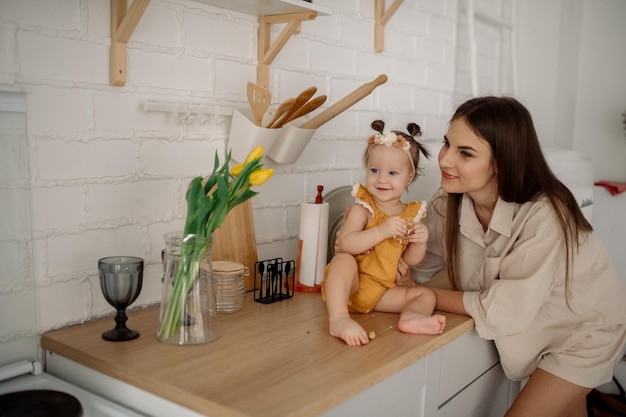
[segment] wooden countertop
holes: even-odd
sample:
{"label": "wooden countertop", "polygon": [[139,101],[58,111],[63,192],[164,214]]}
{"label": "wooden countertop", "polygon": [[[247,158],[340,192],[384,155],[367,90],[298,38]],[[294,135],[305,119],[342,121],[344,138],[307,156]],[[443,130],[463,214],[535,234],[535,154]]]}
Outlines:
{"label": "wooden countertop", "polygon": [[325,305],[319,294],[296,293],[293,298],[267,305],[254,302],[252,293],[248,293],[244,307],[237,313],[219,315],[220,338],[210,344],[189,346],[172,346],[159,342],[155,336],[159,310],[155,307],[129,313],[128,327],[142,333],[138,339],[126,342],[107,342],[101,338],[101,333],[112,328],[115,322],[110,318],[48,332],[42,335],[42,347],[95,370],[206,415],[270,417],[283,416],[315,416],[343,402],[473,329],[472,318],[447,313],[447,328],[440,336],[407,335],[396,329],[398,315],[378,312],[353,316],[368,332],[374,330],[377,337],[366,346],[352,347],[329,335]]}

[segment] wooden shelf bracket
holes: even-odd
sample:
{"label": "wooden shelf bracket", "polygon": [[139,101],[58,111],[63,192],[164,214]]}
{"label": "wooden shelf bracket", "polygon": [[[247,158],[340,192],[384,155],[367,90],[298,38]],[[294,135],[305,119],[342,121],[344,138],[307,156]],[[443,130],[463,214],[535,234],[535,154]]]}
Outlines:
{"label": "wooden shelf bracket", "polygon": [[126,0],[111,0],[111,38],[110,61],[110,85],[117,86],[124,86],[127,78],[127,43],[151,0],[133,0],[129,9]]}
{"label": "wooden shelf bracket", "polygon": [[[300,33],[302,20],[314,20],[317,16],[317,12],[313,11],[300,12],[276,15],[259,16],[258,53],[257,83],[269,89],[269,66],[281,50],[292,35]],[[277,23],[287,23],[274,42],[270,46],[270,37],[271,25]]]}
{"label": "wooden shelf bracket", "polygon": [[375,52],[382,52],[384,49],[384,28],[386,24],[395,12],[400,6],[403,2],[403,0],[394,0],[390,7],[385,11],[385,0],[376,0],[375,9],[375,38],[374,40]]}

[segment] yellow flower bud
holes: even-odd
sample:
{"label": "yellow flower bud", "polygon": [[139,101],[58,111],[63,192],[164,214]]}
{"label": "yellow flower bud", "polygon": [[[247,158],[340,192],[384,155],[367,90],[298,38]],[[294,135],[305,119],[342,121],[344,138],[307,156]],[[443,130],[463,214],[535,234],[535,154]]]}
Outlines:
{"label": "yellow flower bud", "polygon": [[274,170],[270,168],[261,169],[250,174],[249,180],[251,185],[255,186],[259,186],[263,184],[270,178],[273,176]]}
{"label": "yellow flower bud", "polygon": [[244,163],[245,166],[255,159],[260,158],[263,154],[264,149],[263,146],[258,146],[249,153]]}
{"label": "yellow flower bud", "polygon": [[245,165],[240,163],[235,165],[231,168],[230,173],[233,177],[237,177],[242,171],[244,166]]}

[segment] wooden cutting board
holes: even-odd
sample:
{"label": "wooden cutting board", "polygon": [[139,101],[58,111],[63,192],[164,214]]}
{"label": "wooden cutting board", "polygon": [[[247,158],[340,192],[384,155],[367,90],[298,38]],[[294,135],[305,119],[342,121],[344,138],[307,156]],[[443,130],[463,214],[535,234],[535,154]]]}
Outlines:
{"label": "wooden cutting board", "polygon": [[214,260],[238,262],[249,268],[250,276],[244,277],[247,291],[254,290],[254,276],[255,264],[258,260],[252,208],[250,200],[248,200],[230,210],[221,226],[214,233],[214,240],[212,252],[212,260]]}

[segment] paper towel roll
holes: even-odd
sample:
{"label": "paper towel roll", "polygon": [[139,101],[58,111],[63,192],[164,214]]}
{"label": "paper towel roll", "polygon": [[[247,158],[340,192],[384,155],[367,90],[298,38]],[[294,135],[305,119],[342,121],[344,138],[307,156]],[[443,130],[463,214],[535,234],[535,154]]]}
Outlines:
{"label": "paper towel roll", "polygon": [[301,207],[300,230],[300,239],[303,241],[301,259],[299,267],[299,284],[311,287],[322,283],[324,270],[327,260],[328,221],[329,217],[329,203],[316,204],[312,203],[303,203]]}

